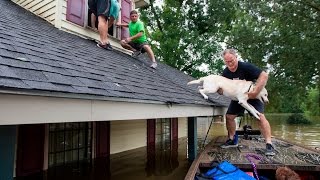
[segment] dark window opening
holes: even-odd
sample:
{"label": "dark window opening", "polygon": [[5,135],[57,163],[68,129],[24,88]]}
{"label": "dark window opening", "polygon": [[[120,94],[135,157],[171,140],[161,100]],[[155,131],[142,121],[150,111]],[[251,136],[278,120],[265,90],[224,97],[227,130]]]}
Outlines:
{"label": "dark window opening", "polygon": [[[87,17],[88,21],[88,25],[89,27],[98,29],[98,20],[97,16],[95,16],[89,9],[88,12],[88,19]],[[92,24],[93,22],[94,24],[95,25]]]}
{"label": "dark window opening", "polygon": [[163,150],[167,150],[171,149],[170,144],[171,146],[171,119],[167,119],[167,118],[165,119],[157,119],[156,122],[156,138],[155,138],[157,149]]}
{"label": "dark window opening", "polygon": [[91,147],[92,141],[92,130],[91,123],[62,123],[58,124],[49,124],[49,167],[84,162],[91,162],[91,157],[92,151]]}

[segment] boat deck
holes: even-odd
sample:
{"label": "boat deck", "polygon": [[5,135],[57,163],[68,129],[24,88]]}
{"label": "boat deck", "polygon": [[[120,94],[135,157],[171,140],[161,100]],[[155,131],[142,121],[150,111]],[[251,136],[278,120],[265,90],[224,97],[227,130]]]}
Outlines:
{"label": "boat deck", "polygon": [[272,138],[272,143],[275,148],[276,156],[268,156],[264,155],[265,149],[265,141],[261,136],[257,135],[250,136],[251,140],[244,139],[244,136],[239,136],[238,141],[239,147],[235,148],[222,149],[220,146],[222,144],[227,140],[227,137],[223,136],[218,137],[211,141],[195,160],[192,164],[186,177],[186,179],[194,179],[195,174],[202,168],[209,168],[212,162],[216,161],[220,162],[226,160],[235,165],[241,169],[252,170],[252,166],[248,159],[249,158],[256,166],[258,171],[261,170],[275,170],[279,167],[286,166],[296,171],[307,172],[311,172],[320,176],[320,152],[314,149],[303,147],[299,145],[277,138]]}

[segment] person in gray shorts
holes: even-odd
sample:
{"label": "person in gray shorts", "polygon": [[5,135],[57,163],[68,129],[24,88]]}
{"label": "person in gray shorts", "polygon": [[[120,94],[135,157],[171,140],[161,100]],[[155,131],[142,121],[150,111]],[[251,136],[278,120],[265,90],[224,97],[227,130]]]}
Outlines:
{"label": "person in gray shorts", "polygon": [[[266,145],[265,155],[271,156],[275,155],[274,147],[273,147],[271,139],[271,129],[270,125],[268,121],[263,113],[264,109],[264,104],[260,100],[256,99],[256,97],[266,84],[268,79],[268,74],[251,63],[238,61],[237,54],[234,49],[225,49],[222,54],[224,62],[226,66],[224,70],[222,75],[227,78],[230,79],[244,80],[256,82],[256,85],[253,91],[248,92],[248,96],[249,98],[248,103],[250,104],[260,112],[260,120],[257,120],[258,125],[260,130],[262,134],[265,139]],[[236,130],[236,124],[234,120],[236,117],[244,113],[244,108],[236,101],[231,101],[228,109],[226,115],[226,122],[228,133],[228,140],[220,148],[230,148],[239,146],[235,138],[234,140]],[[218,94],[223,94],[222,89],[218,90]]]}
{"label": "person in gray shorts", "polygon": [[113,49],[109,41],[108,40],[108,23],[111,5],[111,0],[89,0],[88,2],[89,10],[96,16],[98,16],[98,29],[100,37],[100,41],[97,45],[97,46],[107,50],[113,50]]}

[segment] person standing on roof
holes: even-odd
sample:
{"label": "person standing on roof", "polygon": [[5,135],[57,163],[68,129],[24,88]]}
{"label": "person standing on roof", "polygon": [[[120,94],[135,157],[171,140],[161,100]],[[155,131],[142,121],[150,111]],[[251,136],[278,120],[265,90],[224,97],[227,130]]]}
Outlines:
{"label": "person standing on roof", "polygon": [[130,20],[129,24],[124,24],[118,23],[115,25],[122,27],[129,27],[129,31],[130,37],[129,37],[125,39],[121,40],[121,46],[126,49],[133,51],[132,56],[135,57],[142,53],[143,51],[147,52],[148,55],[152,63],[150,67],[156,69],[157,65],[157,63],[155,59],[154,54],[149,44],[148,44],[145,30],[143,22],[139,20],[139,16],[137,11],[133,9],[130,13]]}
{"label": "person standing on roof", "polygon": [[98,16],[98,29],[100,37],[100,42],[96,45],[99,47],[103,48],[107,50],[113,50],[112,46],[108,40],[108,30],[112,25],[114,22],[114,20],[118,18],[118,16],[120,8],[119,4],[117,0],[88,0],[89,11],[92,13],[91,16],[91,27],[95,29],[95,24],[96,16]]}

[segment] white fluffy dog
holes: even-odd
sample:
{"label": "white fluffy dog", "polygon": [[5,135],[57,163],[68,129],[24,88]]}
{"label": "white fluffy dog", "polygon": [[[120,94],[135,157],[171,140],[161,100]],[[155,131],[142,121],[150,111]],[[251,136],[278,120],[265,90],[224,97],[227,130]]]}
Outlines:
{"label": "white fluffy dog", "polygon": [[[199,91],[204,98],[208,100],[208,96],[204,93],[213,93],[217,92],[220,87],[223,91],[223,95],[229,97],[233,100],[234,100],[238,101],[240,105],[244,107],[247,110],[255,117],[260,120],[260,113],[251,105],[246,101],[250,98],[248,96],[248,92],[252,91],[255,87],[254,83],[252,81],[238,80],[233,80],[217,75],[208,75],[210,76],[203,77],[197,80],[191,81],[187,85],[194,84],[201,84],[202,82],[202,86],[199,86]],[[269,102],[268,97],[268,93],[267,91],[264,87],[257,96],[256,98],[260,100],[260,101],[264,103],[268,103]]]}

